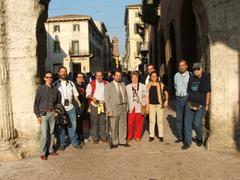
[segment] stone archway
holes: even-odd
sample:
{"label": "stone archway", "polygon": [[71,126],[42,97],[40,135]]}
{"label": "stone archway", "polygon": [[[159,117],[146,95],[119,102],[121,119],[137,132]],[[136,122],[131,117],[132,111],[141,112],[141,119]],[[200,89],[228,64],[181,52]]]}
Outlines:
{"label": "stone archway", "polygon": [[200,61],[200,59],[198,55],[198,44],[197,46],[198,40],[198,35],[197,31],[198,27],[197,23],[193,9],[192,0],[184,0],[183,3],[181,13],[181,56],[182,58],[187,60],[189,64],[189,68],[191,69],[193,63],[199,61]]}
{"label": "stone archway", "polygon": [[165,85],[168,85],[168,78],[167,67],[166,62],[165,47],[165,40],[164,35],[162,32],[160,38],[159,42],[160,41],[159,45],[160,49],[160,71],[159,73],[162,80]]}
{"label": "stone archway", "polygon": [[166,43],[165,49],[166,61],[166,66],[168,78],[169,88],[171,91],[171,93],[174,93],[174,76],[177,71],[177,65],[176,48],[176,35],[174,27],[174,26],[171,22],[169,29],[169,38]]}

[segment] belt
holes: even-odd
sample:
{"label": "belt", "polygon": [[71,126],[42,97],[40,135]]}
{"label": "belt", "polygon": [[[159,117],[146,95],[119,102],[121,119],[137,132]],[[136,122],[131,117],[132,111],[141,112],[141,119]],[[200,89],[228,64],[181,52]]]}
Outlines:
{"label": "belt", "polygon": [[182,98],[187,97],[187,95],[185,96],[175,96],[178,98]]}

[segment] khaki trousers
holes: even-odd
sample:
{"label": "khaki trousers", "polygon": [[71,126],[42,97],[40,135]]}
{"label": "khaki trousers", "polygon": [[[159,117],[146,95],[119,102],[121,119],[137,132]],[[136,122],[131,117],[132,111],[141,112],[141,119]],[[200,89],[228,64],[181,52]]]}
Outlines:
{"label": "khaki trousers", "polygon": [[[150,104],[149,107],[149,127],[150,137],[155,137],[155,129],[156,119],[157,121],[159,136],[159,137],[163,137],[163,123],[164,113],[164,109],[160,107],[162,106],[160,105],[154,105]],[[157,119],[156,117],[157,115]]]}

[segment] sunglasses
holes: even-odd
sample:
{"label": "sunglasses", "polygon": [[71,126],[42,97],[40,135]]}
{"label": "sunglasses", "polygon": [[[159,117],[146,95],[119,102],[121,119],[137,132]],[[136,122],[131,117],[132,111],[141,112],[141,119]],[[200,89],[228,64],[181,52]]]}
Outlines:
{"label": "sunglasses", "polygon": [[52,79],[54,77],[44,77],[47,79]]}
{"label": "sunglasses", "polygon": [[199,72],[200,68],[196,68],[192,70],[194,71],[198,70]]}

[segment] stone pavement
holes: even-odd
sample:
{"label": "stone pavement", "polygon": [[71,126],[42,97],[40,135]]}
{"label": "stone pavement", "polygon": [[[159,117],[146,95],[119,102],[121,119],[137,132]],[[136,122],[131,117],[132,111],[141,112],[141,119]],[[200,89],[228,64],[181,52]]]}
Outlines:
{"label": "stone pavement", "polygon": [[129,180],[136,179],[140,180],[181,179],[205,179],[229,179],[231,180],[240,179],[240,154],[231,152],[213,152],[207,151],[202,147],[197,147],[194,143],[190,150],[184,151],[181,150],[181,144],[174,144],[175,138],[171,129],[175,115],[173,111],[169,110],[166,114],[164,143],[160,143],[156,140],[152,143],[148,143],[148,135],[146,132],[141,143],[133,142],[130,143],[131,147],[127,148],[121,147],[117,149],[110,150],[107,144],[101,143],[94,145],[90,142],[86,144],[82,150],[77,150],[69,147],[57,157],[49,157],[48,161],[43,161],[37,156],[19,161],[4,162],[0,162],[0,179],[7,180],[17,179],[22,180],[33,180],[38,179],[60,180],[65,179],[70,180],[75,179],[94,180],[99,179],[108,180]]}

